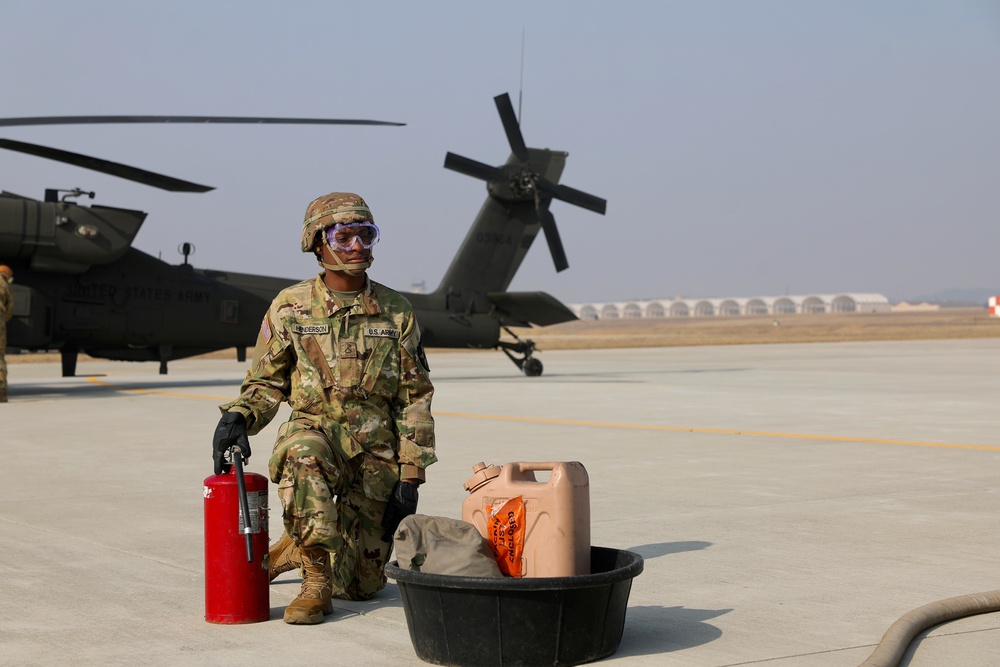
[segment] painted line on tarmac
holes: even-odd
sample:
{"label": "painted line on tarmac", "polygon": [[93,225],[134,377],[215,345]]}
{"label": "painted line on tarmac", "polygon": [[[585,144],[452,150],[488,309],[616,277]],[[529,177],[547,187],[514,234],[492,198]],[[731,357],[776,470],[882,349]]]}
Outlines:
{"label": "painted line on tarmac", "polygon": [[101,380],[91,376],[86,380],[93,384],[109,388],[136,393],[167,396],[174,397],[228,402],[232,398],[223,398],[212,396],[173,392],[161,390],[135,388]]}
{"label": "painted line on tarmac", "polygon": [[473,419],[523,422],[545,424],[593,427],[603,428],[713,434],[740,435],[763,437],[867,443],[978,450],[1000,451],[1000,446],[972,445],[964,444],[855,437],[753,431],[729,429],[715,429],[687,427],[566,420],[539,418],[443,412],[434,412],[435,416],[444,416]]}
{"label": "painted line on tarmac", "polygon": [[[709,434],[742,435],[746,436],[863,443],[993,451],[1000,451],[1000,446],[994,446],[857,437],[753,431],[729,429],[713,429],[703,428],[569,420],[446,412],[434,412],[435,416],[440,416],[472,419],[575,426],[620,429]],[[104,381],[89,376],[86,381],[105,387],[138,393],[227,402],[230,398],[180,393],[149,389],[132,388]]]}

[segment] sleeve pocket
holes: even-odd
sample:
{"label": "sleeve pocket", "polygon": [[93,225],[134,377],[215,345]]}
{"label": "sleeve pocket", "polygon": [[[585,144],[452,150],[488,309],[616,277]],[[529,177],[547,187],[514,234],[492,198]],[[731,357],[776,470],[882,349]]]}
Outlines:
{"label": "sleeve pocket", "polygon": [[396,484],[399,480],[398,465],[395,461],[382,459],[366,454],[362,464],[362,472],[363,490],[366,497],[374,501],[383,502],[389,501]]}
{"label": "sleeve pocket", "polygon": [[420,420],[415,423],[414,430],[414,440],[419,447],[429,447],[433,448],[435,444],[434,435],[434,422],[431,420]]}

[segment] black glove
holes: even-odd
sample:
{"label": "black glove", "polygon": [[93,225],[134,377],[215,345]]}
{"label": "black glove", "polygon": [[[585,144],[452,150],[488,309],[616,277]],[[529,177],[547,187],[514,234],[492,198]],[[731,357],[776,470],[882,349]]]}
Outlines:
{"label": "black glove", "polygon": [[244,460],[249,459],[251,452],[246,426],[245,416],[238,412],[226,412],[222,416],[215,431],[213,441],[213,455],[215,475],[227,474],[232,466],[227,460],[226,454],[229,449],[235,447],[241,452]]}
{"label": "black glove", "polygon": [[381,539],[387,542],[392,542],[394,533],[404,518],[416,513],[418,500],[418,490],[416,486],[408,482],[398,481],[394,489],[382,519],[382,526],[386,531]]}

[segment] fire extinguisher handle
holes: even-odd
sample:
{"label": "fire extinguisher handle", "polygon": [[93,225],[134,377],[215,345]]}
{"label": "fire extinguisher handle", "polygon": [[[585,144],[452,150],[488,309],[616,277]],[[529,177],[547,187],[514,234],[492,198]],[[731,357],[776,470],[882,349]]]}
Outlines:
{"label": "fire extinguisher handle", "polygon": [[247,560],[248,564],[253,562],[252,529],[252,522],[249,510],[249,504],[245,484],[243,469],[243,459],[241,450],[238,446],[234,446],[231,451],[232,459],[234,464],[236,476],[240,507],[243,518],[243,527],[246,545]]}
{"label": "fire extinguisher handle", "polygon": [[246,461],[251,457],[251,450],[247,432],[246,419],[241,412],[225,412],[221,417],[213,436],[213,454],[215,475],[230,473],[234,447],[242,454]]}

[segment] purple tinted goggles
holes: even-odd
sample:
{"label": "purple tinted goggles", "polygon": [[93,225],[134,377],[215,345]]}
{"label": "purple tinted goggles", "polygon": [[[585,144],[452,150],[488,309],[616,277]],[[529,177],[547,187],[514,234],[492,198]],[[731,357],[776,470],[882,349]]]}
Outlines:
{"label": "purple tinted goggles", "polygon": [[379,241],[380,235],[378,227],[373,223],[368,221],[357,223],[344,223],[328,228],[325,233],[326,242],[333,249],[348,251],[352,249],[356,241],[360,243],[363,248],[370,249]]}

